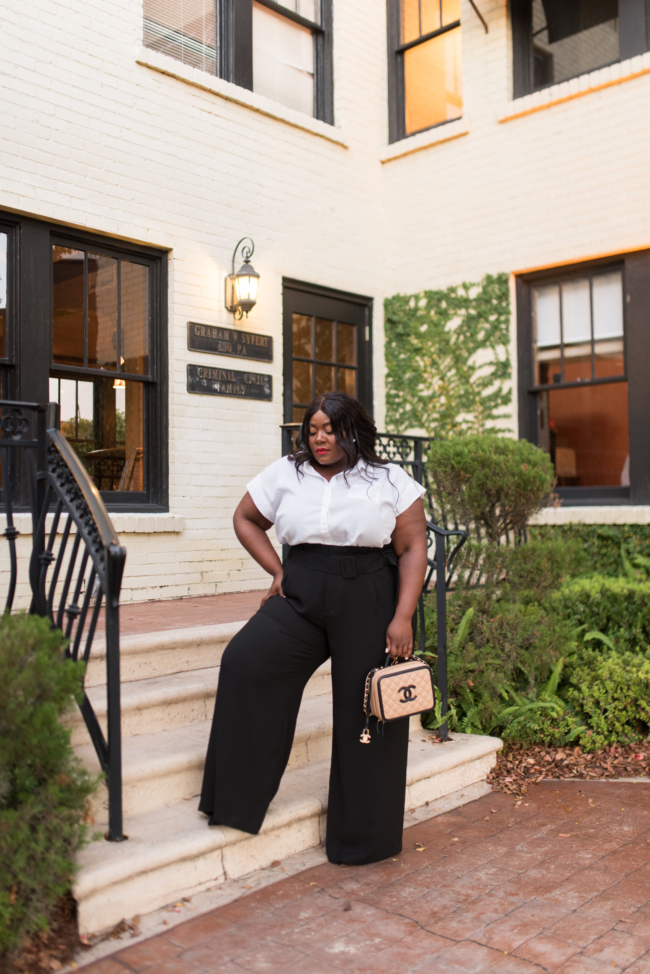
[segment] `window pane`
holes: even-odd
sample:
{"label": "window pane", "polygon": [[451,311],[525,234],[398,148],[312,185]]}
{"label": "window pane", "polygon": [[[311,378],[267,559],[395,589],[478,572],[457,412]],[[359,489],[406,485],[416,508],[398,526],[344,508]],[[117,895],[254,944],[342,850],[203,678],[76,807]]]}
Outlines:
{"label": "window pane", "polygon": [[419,0],[402,0],[400,12],[401,25],[401,43],[407,43],[420,37],[419,4]]}
{"label": "window pane", "polygon": [[591,313],[589,280],[579,280],[563,283],[561,288],[562,300],[562,312],[563,340],[564,344],[591,341]]}
{"label": "window pane", "polygon": [[334,322],[323,319],[316,319],[316,359],[328,361],[334,361]]}
{"label": "window pane", "polygon": [[337,377],[337,389],[346,393],[353,397],[356,397],[356,370],[347,368],[339,367]]}
{"label": "window pane", "polygon": [[536,383],[540,385],[544,385],[552,383],[558,383],[562,381],[562,374],[561,351],[559,347],[538,349],[536,355]]}
{"label": "window pane", "polygon": [[552,285],[533,288],[533,318],[535,329],[535,337],[538,348],[550,346],[559,346],[561,339],[559,289],[559,285]]}
{"label": "window pane", "polygon": [[313,366],[309,363],[293,361],[293,402],[308,405],[311,401],[313,397],[312,390],[312,370]]}
{"label": "window pane", "polygon": [[535,89],[582,74],[618,60],[620,56],[619,39],[618,2],[613,0],[533,0],[532,12],[533,64],[533,85]]}
{"label": "window pane", "polygon": [[121,330],[121,371],[134,374],[148,374],[149,370],[149,270],[147,266],[121,260],[120,274]]}
{"label": "window pane", "polygon": [[593,294],[593,313],[594,339],[616,338],[623,335],[623,310],[622,277],[621,271],[594,277],[592,282]]}
{"label": "window pane", "polygon": [[319,0],[276,0],[280,5],[315,23],[319,23]]}
{"label": "window pane", "polygon": [[144,0],[144,45],[195,67],[213,74],[217,72],[217,45],[216,0]]}
{"label": "window pane", "polygon": [[404,55],[405,117],[406,134],[410,134],[445,121],[461,117],[462,112],[461,65],[461,28],[458,27],[406,51]]}
{"label": "window pane", "polygon": [[143,420],[144,388],[142,384],[114,378],[74,379],[50,377],[50,400],[60,404],[61,431],[83,461],[98,489],[106,491],[144,490],[144,451]]}
{"label": "window pane", "polygon": [[592,367],[591,342],[583,344],[566,346],[564,350],[564,381],[569,382],[592,378]]}
{"label": "window pane", "polygon": [[443,25],[449,24],[461,19],[461,0],[442,0],[442,19]]}
{"label": "window pane", "polygon": [[440,14],[440,0],[420,0],[420,35],[425,35],[430,32],[437,30],[441,27]]}
{"label": "window pane", "polygon": [[253,7],[253,90],[298,111],[314,116],[314,43],[311,31],[254,2]]}
{"label": "window pane", "polygon": [[622,340],[595,342],[595,377],[599,378],[619,375],[623,375],[625,371],[624,364],[624,349]]}
{"label": "window pane", "polygon": [[629,484],[627,459],[629,452],[627,382],[620,383],[553,390],[540,395],[540,445],[550,453],[555,466],[559,486],[619,486]]}
{"label": "window pane", "polygon": [[88,253],[88,367],[99,367],[115,370],[117,361],[117,271],[118,263],[116,259],[97,254]]}
{"label": "window pane", "polygon": [[347,365],[356,365],[356,359],[355,326],[350,325],[338,322],[337,327],[337,362]]}
{"label": "window pane", "polygon": [[320,395],[326,392],[332,391],[334,387],[334,367],[332,366],[316,365],[316,395]]}
{"label": "window pane", "polygon": [[293,332],[293,355],[300,357],[313,358],[312,332],[312,316],[293,314],[292,318]]}
{"label": "window pane", "polygon": [[7,279],[8,275],[7,254],[7,234],[0,232],[0,356],[6,356],[7,314]]}
{"label": "window pane", "polygon": [[294,406],[292,414],[292,422],[302,422],[307,408],[302,408]]}
{"label": "window pane", "polygon": [[53,249],[53,361],[60,364],[84,366],[84,252],[54,244]]}

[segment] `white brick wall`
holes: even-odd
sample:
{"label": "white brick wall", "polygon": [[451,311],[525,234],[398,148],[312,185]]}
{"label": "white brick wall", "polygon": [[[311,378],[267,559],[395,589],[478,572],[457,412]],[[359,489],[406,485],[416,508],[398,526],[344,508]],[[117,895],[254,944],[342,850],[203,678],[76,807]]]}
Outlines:
{"label": "white brick wall", "polygon": [[[646,162],[650,139],[645,122],[650,104],[650,76],[643,76],[511,121],[498,121],[514,111],[510,101],[510,47],[504,0],[478,0],[491,28],[487,36],[468,2],[463,1],[464,119],[453,126],[469,133],[390,161],[387,144],[385,4],[378,0],[334,1],[335,130],[292,113],[142,48],[142,4],[134,0],[40,0],[28,9],[18,0],[5,0],[3,7],[2,173],[0,207],[169,249],[170,512],[182,519],[183,528],[122,534],[128,549],[124,598],[132,600],[259,588],[266,578],[241,551],[232,532],[231,515],[248,479],[279,455],[282,414],[281,279],[286,276],[374,296],[375,412],[383,426],[383,296],[478,278],[486,272],[509,271],[650,244],[650,192]],[[246,233],[256,240],[255,265],[262,276],[258,304],[246,324],[275,338],[275,362],[258,368],[274,375],[274,402],[268,404],[189,395],[186,391],[186,362],[234,367],[234,360],[186,351],[186,321],[229,324],[223,305],[223,283],[235,242]],[[450,125],[409,142],[415,147],[454,132]],[[625,65],[598,73],[600,83],[632,69]],[[635,59],[634,69],[643,71],[647,59]],[[161,66],[186,79],[161,73]]]}

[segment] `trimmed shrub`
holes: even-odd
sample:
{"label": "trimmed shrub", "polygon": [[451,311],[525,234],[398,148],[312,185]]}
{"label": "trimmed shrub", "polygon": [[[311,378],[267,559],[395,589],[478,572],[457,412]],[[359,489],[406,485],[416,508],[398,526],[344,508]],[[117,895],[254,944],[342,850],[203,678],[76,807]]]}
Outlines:
{"label": "trimmed shrub", "polygon": [[650,727],[650,652],[610,652],[605,654],[594,649],[583,649],[572,670],[566,696],[582,714],[589,730],[581,734],[580,741],[585,750],[593,751],[615,743],[628,744],[647,738]]}
{"label": "trimmed shrub", "polygon": [[606,635],[617,650],[635,650],[650,647],[650,582],[638,582],[623,578],[613,578],[597,575],[576,579],[564,585],[548,599],[549,611],[572,624],[576,629],[581,627],[584,634],[595,631]]}
{"label": "trimmed shrub", "polygon": [[454,437],[447,440],[434,441],[429,452],[429,474],[435,506],[450,520],[466,526],[477,525],[485,530],[488,541],[495,543],[508,532],[517,533],[523,529],[530,518],[544,506],[555,484],[555,475],[549,456],[527,441],[501,437],[491,433]]}
{"label": "trimmed shrub", "polygon": [[639,555],[650,559],[650,530],[647,525],[603,525],[567,524],[554,526],[528,526],[529,538],[544,541],[571,542],[580,546],[585,555],[582,571],[616,577],[626,574],[622,556],[622,550],[626,552],[629,562],[635,565],[635,557]]}
{"label": "trimmed shrub", "polygon": [[84,813],[97,782],[79,764],[70,746],[70,732],[61,725],[60,718],[80,696],[83,665],[64,658],[62,633],[51,629],[48,621],[35,616],[15,615],[0,619],[0,955],[12,953],[32,933],[47,926],[47,919],[58,899],[69,889],[75,868],[74,855],[85,839]]}

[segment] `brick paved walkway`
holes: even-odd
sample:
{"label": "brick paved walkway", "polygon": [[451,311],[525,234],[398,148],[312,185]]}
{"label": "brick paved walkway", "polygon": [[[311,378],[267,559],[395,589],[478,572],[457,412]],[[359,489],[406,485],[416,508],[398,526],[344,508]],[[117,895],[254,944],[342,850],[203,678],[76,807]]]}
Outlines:
{"label": "brick paved walkway", "polygon": [[605,782],[545,782],[530,789],[531,794],[516,808],[511,797],[495,793],[406,830],[403,853],[396,859],[371,866],[347,868],[325,864],[272,885],[84,968],[82,974],[121,974],[149,971],[153,974],[337,974],[391,974],[414,971],[438,974],[469,972],[588,974],[626,970],[627,974],[650,974],[650,784]]}
{"label": "brick paved walkway", "polygon": [[[120,606],[120,630],[122,635],[127,635],[247,620],[256,612],[267,589],[254,591],[168,600],[161,600],[138,603],[127,603]],[[102,609],[98,623],[98,630],[104,629],[104,618]]]}

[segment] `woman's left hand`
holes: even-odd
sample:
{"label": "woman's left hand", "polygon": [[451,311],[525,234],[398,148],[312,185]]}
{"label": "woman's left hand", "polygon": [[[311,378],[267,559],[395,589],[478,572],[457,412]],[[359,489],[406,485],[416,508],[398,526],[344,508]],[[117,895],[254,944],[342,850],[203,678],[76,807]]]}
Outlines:
{"label": "woman's left hand", "polygon": [[413,649],[413,633],[411,619],[405,619],[396,614],[388,627],[386,635],[386,644],[392,657],[408,657],[412,655]]}

